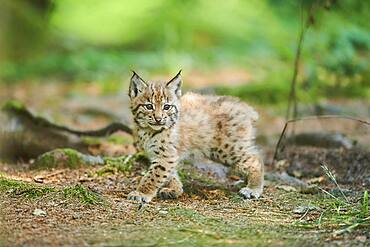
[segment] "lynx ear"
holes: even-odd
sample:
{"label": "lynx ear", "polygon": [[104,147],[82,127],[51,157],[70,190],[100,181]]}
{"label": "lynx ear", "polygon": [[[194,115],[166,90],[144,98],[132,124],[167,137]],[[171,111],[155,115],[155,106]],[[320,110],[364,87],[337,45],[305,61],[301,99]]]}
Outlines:
{"label": "lynx ear", "polygon": [[181,69],[174,78],[172,78],[168,83],[167,81],[166,87],[171,90],[179,97],[181,97],[181,88],[182,82],[181,73]]}
{"label": "lynx ear", "polygon": [[142,78],[134,71],[132,71],[133,73],[132,77],[131,77],[129,89],[129,94],[130,98],[134,98],[135,97],[139,94],[143,92],[146,87],[148,86]]}

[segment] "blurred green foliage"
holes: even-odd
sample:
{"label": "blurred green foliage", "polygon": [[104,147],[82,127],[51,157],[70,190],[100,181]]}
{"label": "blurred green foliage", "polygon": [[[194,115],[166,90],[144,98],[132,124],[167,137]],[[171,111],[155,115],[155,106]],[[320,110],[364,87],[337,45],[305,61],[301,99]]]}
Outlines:
{"label": "blurred green foliage", "polygon": [[[17,61],[8,59],[0,62],[0,81],[11,82],[30,79],[55,77],[68,81],[98,81],[117,80],[134,68],[152,73],[175,71],[182,67],[185,73],[192,71],[213,70],[226,67],[238,67],[250,72],[255,83],[237,88],[220,88],[218,92],[237,95],[243,98],[249,97],[273,103],[287,98],[293,66],[293,61],[300,24],[299,17],[300,1],[292,0],[212,0],[151,1],[147,0],[126,1],[118,0],[103,1],[97,0],[56,0],[47,18],[42,19],[48,24],[48,43],[44,45],[44,51]],[[302,99],[314,99],[331,96],[370,97],[370,71],[369,67],[370,43],[370,1],[334,0],[304,0],[306,4],[317,3],[321,7],[315,9],[313,23],[306,36],[300,68],[299,85]],[[256,95],[264,93],[267,98],[259,99]]]}
{"label": "blurred green foliage", "polygon": [[0,65],[4,58],[18,61],[22,61],[25,56],[28,56],[42,51],[48,39],[48,18],[50,11],[52,8],[52,0],[40,0],[36,1],[30,0],[0,0]]}

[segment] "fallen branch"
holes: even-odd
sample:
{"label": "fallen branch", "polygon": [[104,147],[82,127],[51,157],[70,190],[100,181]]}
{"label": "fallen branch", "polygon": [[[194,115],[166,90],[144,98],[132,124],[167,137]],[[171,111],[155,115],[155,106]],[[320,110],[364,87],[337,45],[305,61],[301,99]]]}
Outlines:
{"label": "fallen branch", "polygon": [[10,116],[17,118],[22,122],[27,122],[31,123],[36,126],[44,128],[53,129],[57,131],[62,131],[79,136],[87,136],[100,137],[107,136],[119,131],[122,131],[128,134],[132,135],[132,131],[130,127],[122,123],[116,122],[112,123],[105,127],[100,129],[86,131],[76,130],[60,125],[53,123],[46,119],[38,116],[33,115],[27,108],[20,103],[13,101],[9,101],[3,106],[2,110]]}
{"label": "fallen branch", "polygon": [[84,131],[71,129],[71,128],[53,123],[45,118],[32,114],[23,104],[16,101],[8,101],[2,108],[2,115],[6,117],[0,124],[0,158],[4,160],[11,161],[26,160],[33,159],[44,153],[57,148],[71,148],[83,153],[87,153],[89,145],[83,137],[102,137],[110,135],[116,132],[121,131],[131,135],[132,131],[128,126],[121,123],[112,123],[105,127],[100,129]]}

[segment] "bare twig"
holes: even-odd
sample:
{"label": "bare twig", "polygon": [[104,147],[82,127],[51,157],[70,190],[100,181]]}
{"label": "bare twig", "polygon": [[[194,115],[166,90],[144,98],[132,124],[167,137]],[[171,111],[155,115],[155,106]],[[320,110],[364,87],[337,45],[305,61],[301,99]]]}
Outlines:
{"label": "bare twig", "polygon": [[[288,101],[288,105],[286,115],[286,119],[288,120],[292,118],[296,118],[297,116],[297,98],[296,93],[297,77],[299,72],[299,68],[301,57],[302,50],[304,41],[305,35],[312,22],[311,19],[312,19],[312,15],[314,4],[311,4],[310,8],[306,11],[307,15],[305,19],[305,12],[304,1],[302,0],[301,2],[300,17],[300,21],[301,25],[300,30],[298,37],[298,43],[295,55],[294,64],[294,68],[292,77],[291,82],[291,87],[289,96]],[[291,115],[291,113],[293,107],[293,111]]]}
{"label": "bare twig", "polygon": [[335,236],[340,235],[347,232],[350,232],[356,228],[360,225],[362,224],[360,223],[356,223],[352,224],[343,229],[338,230],[334,232],[334,234]]}
{"label": "bare twig", "polygon": [[47,174],[43,176],[41,176],[39,175],[34,177],[33,180],[38,183],[43,183],[45,179],[61,174],[65,172],[65,170],[58,170],[58,171]]}
{"label": "bare twig", "polygon": [[310,211],[312,210],[308,209],[307,209],[304,214],[300,217],[298,221],[300,221],[304,219],[307,215],[309,212]]}

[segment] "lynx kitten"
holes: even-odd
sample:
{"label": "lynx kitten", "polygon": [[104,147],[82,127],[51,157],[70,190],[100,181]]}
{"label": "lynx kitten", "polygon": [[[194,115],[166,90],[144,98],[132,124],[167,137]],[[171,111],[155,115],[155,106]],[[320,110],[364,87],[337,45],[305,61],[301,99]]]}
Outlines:
{"label": "lynx kitten", "polygon": [[134,136],[136,144],[148,154],[151,160],[151,165],[148,172],[141,180],[136,190],[130,193],[128,198],[142,202],[149,202],[157,193],[163,199],[175,199],[183,193],[182,184],[178,176],[176,168],[179,162],[190,155],[197,157],[202,156],[231,167],[244,176],[247,182],[246,186],[239,191],[244,198],[257,198],[261,195],[263,188],[263,162],[254,143],[255,131],[253,124],[258,118],[258,114],[248,105],[232,97],[218,96],[204,96],[192,93],[188,93],[181,97],[181,70],[170,82],[145,82],[135,71],[130,81],[129,94],[131,101],[131,108],[135,124],[135,131]]}

